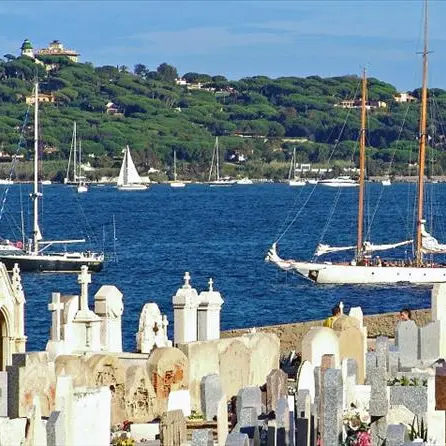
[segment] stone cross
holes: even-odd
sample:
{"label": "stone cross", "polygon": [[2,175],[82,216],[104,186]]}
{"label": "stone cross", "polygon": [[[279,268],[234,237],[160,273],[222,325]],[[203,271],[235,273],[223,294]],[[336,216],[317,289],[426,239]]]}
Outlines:
{"label": "stone cross", "polygon": [[213,290],[213,280],[214,279],[210,278],[208,284],[209,282],[209,291],[212,292]]}
{"label": "stone cross", "polygon": [[342,301],[340,301],[339,305],[341,315],[342,314],[344,314],[344,305]]}
{"label": "stone cross", "polygon": [[191,288],[190,282],[191,278],[189,272],[185,272],[184,279],[185,284],[184,282],[183,288]]}
{"label": "stone cross", "polygon": [[52,312],[52,317],[51,340],[53,341],[60,341],[61,323],[61,312],[64,308],[64,303],[60,301],[60,293],[54,292],[52,294],[52,302],[48,306],[48,310]]}
{"label": "stone cross", "polygon": [[88,310],[88,286],[91,282],[91,274],[88,273],[88,268],[85,264],[81,268],[81,272],[78,276],[78,282],[81,286],[80,307],[80,311]]}

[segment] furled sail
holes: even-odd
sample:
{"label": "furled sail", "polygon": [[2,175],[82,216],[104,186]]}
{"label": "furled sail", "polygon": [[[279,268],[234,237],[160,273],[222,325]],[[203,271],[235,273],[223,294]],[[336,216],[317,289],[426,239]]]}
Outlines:
{"label": "furled sail", "polygon": [[356,246],[335,247],[333,247],[329,245],[323,244],[319,244],[316,249],[315,256],[319,256],[330,253],[335,252],[343,251],[347,250],[351,250],[356,248]]}
{"label": "furled sail", "polygon": [[[363,246],[364,252],[368,253],[372,252],[392,249],[409,244],[413,243],[413,240],[408,240],[404,241],[391,244],[373,244],[369,242],[364,242]],[[336,252],[356,249],[356,246],[334,247],[329,245],[323,244],[319,244],[316,249],[315,256],[319,256],[330,253]]]}
{"label": "furled sail", "polygon": [[392,249],[413,243],[413,240],[407,240],[405,241],[399,242],[391,244],[373,244],[369,242],[364,242],[364,251],[366,252],[370,252],[386,250]]}
{"label": "furled sail", "polygon": [[424,224],[422,224],[421,232],[422,236],[422,252],[426,254],[435,254],[446,253],[446,244],[442,244],[438,242],[438,240],[428,233],[425,228]]}

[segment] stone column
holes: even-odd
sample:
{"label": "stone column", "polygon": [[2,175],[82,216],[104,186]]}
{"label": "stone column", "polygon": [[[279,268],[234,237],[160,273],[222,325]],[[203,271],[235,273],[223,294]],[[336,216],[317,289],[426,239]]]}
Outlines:
{"label": "stone column", "polygon": [[209,278],[209,290],[204,292],[200,293],[199,298],[200,302],[198,308],[198,340],[203,341],[219,339],[220,337],[220,315],[221,307],[224,302],[219,292],[213,290],[213,278]]}
{"label": "stone column", "polygon": [[196,289],[192,288],[190,284],[190,276],[188,272],[186,272],[184,278],[184,285],[178,289],[177,293],[173,296],[172,301],[174,312],[174,341],[175,345],[183,343],[193,342],[197,340],[197,310],[199,299]]}

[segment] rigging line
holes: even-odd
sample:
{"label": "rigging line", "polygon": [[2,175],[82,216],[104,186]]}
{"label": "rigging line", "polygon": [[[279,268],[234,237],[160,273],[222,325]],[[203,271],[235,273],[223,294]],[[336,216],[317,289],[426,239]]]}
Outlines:
{"label": "rigging line", "polygon": [[313,194],[316,189],[316,185],[315,184],[312,190],[305,201],[303,205],[299,210],[291,221],[287,226],[283,232],[275,241],[277,243],[280,241],[294,223],[298,217],[302,212],[306,205],[309,201]]}
{"label": "rigging line", "polygon": [[[371,237],[372,227],[374,221],[381,201],[384,192],[384,188],[381,188],[372,216],[368,218],[370,219],[367,232],[365,237],[370,240]],[[405,114],[403,118],[403,121],[400,127],[397,140],[395,146],[391,159],[389,169],[390,172],[390,167],[392,166],[398,145],[401,139],[401,137],[407,117],[408,112],[409,108],[409,104],[407,104]]]}
{"label": "rigging line", "polygon": [[[20,134],[18,143],[12,161],[9,174],[9,180],[11,180],[15,171],[15,168],[18,161],[18,157],[19,151],[22,147],[23,143],[25,140],[24,136],[26,127],[28,122],[30,109],[31,109],[30,105],[29,105],[25,114],[24,122],[23,122]],[[0,221],[3,216],[6,203],[7,196],[10,189],[10,185],[8,185],[3,193],[1,206],[0,213]]]}

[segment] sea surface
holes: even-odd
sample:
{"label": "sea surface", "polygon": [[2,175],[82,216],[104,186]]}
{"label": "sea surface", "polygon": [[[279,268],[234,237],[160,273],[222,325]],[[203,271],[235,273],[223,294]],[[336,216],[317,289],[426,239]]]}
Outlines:
{"label": "sea surface", "polygon": [[[96,250],[104,248],[108,259],[102,272],[93,275],[89,291],[90,308],[93,309],[94,294],[103,285],[114,285],[124,294],[123,337],[124,349],[134,351],[140,311],[146,302],[156,302],[170,320],[169,331],[173,329],[172,297],[184,282],[183,277],[186,271],[190,272],[192,285],[200,292],[207,289],[209,278],[214,279],[214,289],[220,291],[224,300],[221,316],[221,329],[261,326],[324,318],[329,314],[332,306],[342,300],[347,308],[360,305],[366,314],[396,311],[403,307],[424,308],[430,304],[430,288],[405,286],[336,286],[318,285],[292,274],[281,271],[263,260],[272,243],[277,239],[282,258],[310,259],[318,243],[355,245],[357,188],[339,190],[317,186],[291,188],[284,184],[256,184],[221,188],[204,185],[188,185],[183,189],[173,189],[166,185],[154,185],[146,191],[124,192],[110,186],[91,186],[87,194],[77,194],[74,188],[61,185],[45,186],[41,203],[41,229],[45,239],[64,239],[90,237]],[[366,226],[371,228],[370,238],[374,243],[400,241],[410,238],[413,227],[415,185],[399,183],[386,188],[377,183],[367,185]],[[27,350],[43,350],[49,335],[51,318],[47,308],[52,292],[79,294],[76,274],[23,273],[25,299]],[[5,186],[1,186],[2,204],[0,225],[4,238],[20,239],[20,208],[26,227],[32,222],[31,205],[29,198],[30,185],[13,185],[4,199]],[[429,222],[434,217],[434,235],[446,242],[443,205],[446,197],[446,184],[427,184],[426,188],[434,197],[425,204]],[[401,247],[397,254],[404,257],[412,254]]]}

